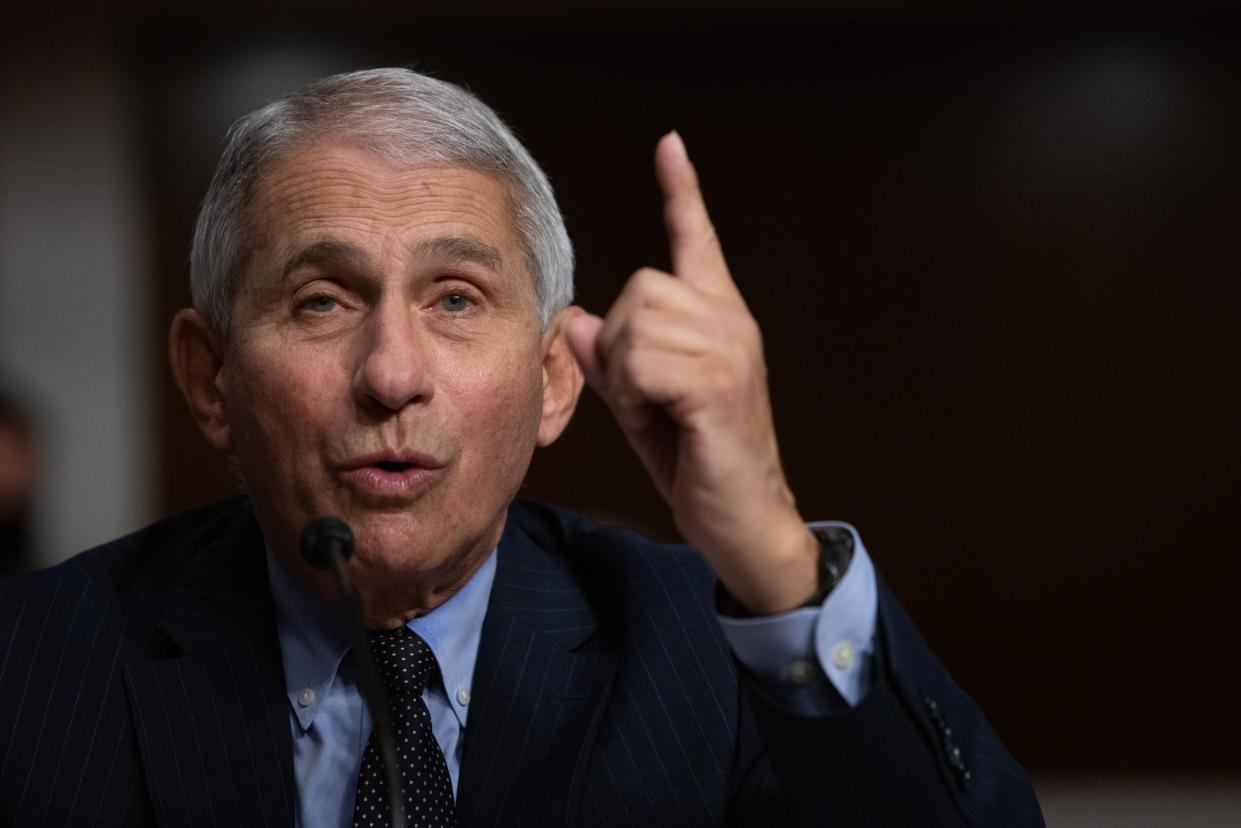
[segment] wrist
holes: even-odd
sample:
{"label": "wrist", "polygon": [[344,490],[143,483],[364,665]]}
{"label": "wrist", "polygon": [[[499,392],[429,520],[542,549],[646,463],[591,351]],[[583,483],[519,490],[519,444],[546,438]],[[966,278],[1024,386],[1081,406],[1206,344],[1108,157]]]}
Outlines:
{"label": "wrist", "polygon": [[720,604],[733,614],[751,616],[773,615],[797,609],[813,598],[819,591],[820,541],[798,518],[796,523],[781,531],[768,535],[762,553],[752,556],[747,571],[727,581],[721,576],[721,585],[731,600]]}

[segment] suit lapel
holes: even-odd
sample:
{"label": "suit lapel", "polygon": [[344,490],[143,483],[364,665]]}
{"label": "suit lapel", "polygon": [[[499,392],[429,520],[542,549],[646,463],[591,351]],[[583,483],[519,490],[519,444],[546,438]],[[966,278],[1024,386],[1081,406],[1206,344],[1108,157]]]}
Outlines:
{"label": "suit lapel", "polygon": [[159,822],[166,824],[293,824],[294,792],[291,739],[280,653],[260,533],[248,507],[212,540],[191,542],[169,555],[182,562],[154,634],[157,657],[127,669],[126,683],[152,801]]}
{"label": "suit lapel", "polygon": [[513,508],[499,549],[496,576],[483,628],[475,673],[458,794],[458,807],[464,825],[576,824],[577,813],[586,764],[611,687],[616,655],[599,640],[596,617],[565,557],[555,554],[563,540],[523,517],[520,506]]}

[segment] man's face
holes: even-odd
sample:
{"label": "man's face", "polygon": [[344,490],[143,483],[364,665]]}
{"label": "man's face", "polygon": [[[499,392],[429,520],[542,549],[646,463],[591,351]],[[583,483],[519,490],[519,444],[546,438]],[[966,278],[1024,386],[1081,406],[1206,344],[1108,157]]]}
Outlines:
{"label": "man's face", "polygon": [[243,269],[217,384],[227,413],[227,440],[238,459],[268,541],[287,560],[296,556],[297,538],[307,520],[331,514],[348,521],[358,539],[351,572],[361,585],[412,576],[438,581],[472,569],[499,539],[507,504],[519,487],[540,434],[547,340],[541,336],[531,276],[513,226],[508,188],[496,179],[464,169],[398,166],[359,149],[328,143],[301,150],[271,167],[259,181],[253,208],[255,246]]}

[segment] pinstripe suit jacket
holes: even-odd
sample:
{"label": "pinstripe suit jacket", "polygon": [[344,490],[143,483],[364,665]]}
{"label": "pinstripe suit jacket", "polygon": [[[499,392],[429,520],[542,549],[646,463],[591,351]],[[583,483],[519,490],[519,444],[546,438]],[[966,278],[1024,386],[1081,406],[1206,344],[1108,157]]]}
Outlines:
{"label": "pinstripe suit jacket", "polygon": [[[787,716],[746,687],[712,617],[710,573],[692,550],[657,546],[629,533],[600,528],[569,512],[515,503],[510,512],[478,655],[458,796],[463,824],[779,824],[802,820],[841,825],[1042,824],[1030,784],[967,696],[954,686],[886,590],[881,590],[879,681],[860,707],[841,717],[812,721]],[[294,783],[288,706],[259,530],[246,500],[238,499],[166,520],[41,572],[0,583],[0,825],[289,825],[293,819]]]}

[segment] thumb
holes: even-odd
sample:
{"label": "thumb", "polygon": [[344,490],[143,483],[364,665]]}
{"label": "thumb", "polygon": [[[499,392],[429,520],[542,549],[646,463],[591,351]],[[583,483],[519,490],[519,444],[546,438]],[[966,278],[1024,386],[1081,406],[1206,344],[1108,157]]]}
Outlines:
{"label": "thumb", "polygon": [[565,332],[569,346],[588,384],[598,393],[602,393],[604,385],[604,374],[598,351],[599,334],[604,324],[603,319],[593,314],[583,311],[569,320]]}

